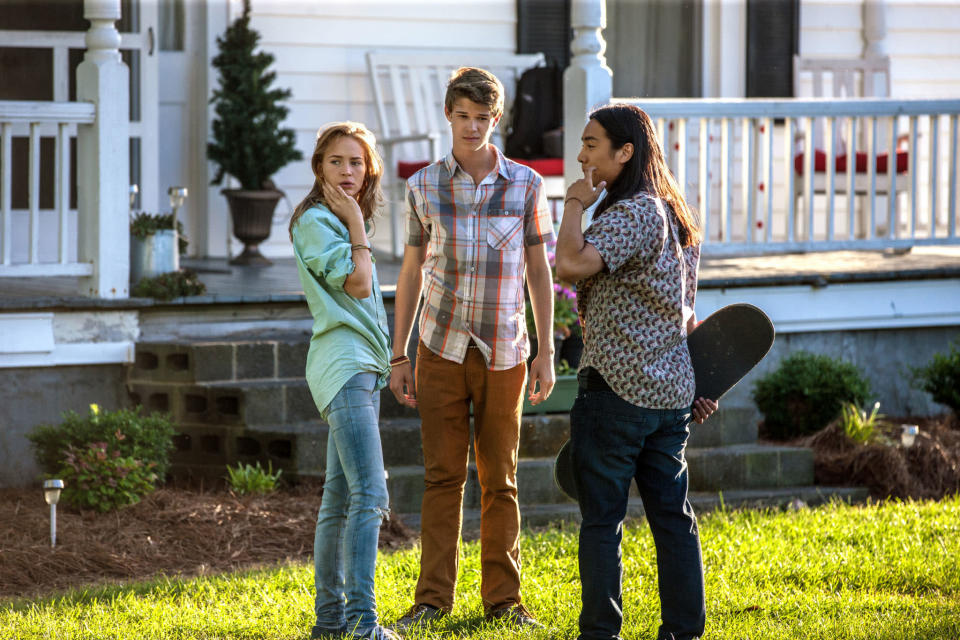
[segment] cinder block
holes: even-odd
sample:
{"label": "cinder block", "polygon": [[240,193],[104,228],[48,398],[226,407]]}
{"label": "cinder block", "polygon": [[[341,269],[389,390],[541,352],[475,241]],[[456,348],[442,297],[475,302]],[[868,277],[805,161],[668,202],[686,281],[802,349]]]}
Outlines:
{"label": "cinder block", "polygon": [[274,383],[251,386],[244,386],[239,388],[243,397],[243,406],[241,410],[242,421],[248,428],[263,425],[275,424],[284,421],[284,386]]}
{"label": "cinder block", "polygon": [[234,345],[230,343],[198,343],[191,346],[193,379],[198,382],[229,381],[235,379],[234,370]]}
{"label": "cinder block", "polygon": [[567,502],[571,501],[556,485],[553,478],[554,458],[545,458],[533,460],[520,460],[518,464],[517,478],[518,488],[518,499],[521,504],[550,504]]}
{"label": "cinder block", "polygon": [[398,513],[420,513],[424,491],[424,471],[422,466],[388,467],[389,474],[387,482],[391,511]]}
{"label": "cinder block", "polygon": [[570,435],[569,414],[544,414],[532,416],[523,416],[520,429],[520,435],[519,458],[555,457]]}
{"label": "cinder block", "polygon": [[385,466],[390,467],[395,466],[424,465],[423,457],[422,444],[419,420],[398,418],[380,420],[380,434]]}
{"label": "cinder block", "polygon": [[236,376],[237,380],[256,379],[267,379],[276,377],[276,342],[257,342],[255,343],[240,343],[235,345],[236,352]]}
{"label": "cinder block", "polygon": [[290,381],[284,386],[285,398],[285,409],[286,413],[284,419],[287,423],[315,420],[321,416],[308,386],[305,380],[295,381]]}
{"label": "cinder block", "polygon": [[744,468],[741,454],[726,448],[717,449],[688,450],[687,457],[689,466],[690,490],[695,491],[702,491],[723,490],[733,488],[742,488],[744,480],[743,474]]}
{"label": "cinder block", "polygon": [[795,447],[779,447],[779,455],[780,469],[779,486],[799,486],[812,484],[814,480],[814,455],[811,449]]}
{"label": "cinder block", "polygon": [[744,488],[766,488],[779,486],[780,473],[779,456],[777,450],[770,450],[759,449],[744,454],[743,460],[745,465],[744,476]]}
{"label": "cinder block", "polygon": [[279,342],[277,345],[277,377],[282,378],[302,378],[305,374],[306,359],[309,348],[309,335],[305,340],[297,342]]}

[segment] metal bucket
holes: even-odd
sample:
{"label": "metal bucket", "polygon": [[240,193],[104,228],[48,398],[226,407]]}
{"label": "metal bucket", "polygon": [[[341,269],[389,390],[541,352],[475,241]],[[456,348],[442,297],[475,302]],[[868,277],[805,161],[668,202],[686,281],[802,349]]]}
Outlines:
{"label": "metal bucket", "polygon": [[179,254],[177,233],[173,230],[161,230],[142,238],[131,235],[130,246],[130,280],[134,285],[141,279],[179,270]]}

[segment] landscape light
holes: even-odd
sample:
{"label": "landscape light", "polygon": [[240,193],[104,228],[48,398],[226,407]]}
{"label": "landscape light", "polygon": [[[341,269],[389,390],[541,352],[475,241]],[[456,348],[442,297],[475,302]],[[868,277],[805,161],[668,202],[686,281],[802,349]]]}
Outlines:
{"label": "landscape light", "polygon": [[919,428],[918,425],[904,424],[901,427],[901,442],[904,447],[910,447],[914,444],[916,437],[919,432]]}
{"label": "landscape light", "polygon": [[51,548],[55,547],[56,543],[56,506],[59,500],[61,491],[64,487],[64,482],[60,479],[50,479],[43,482],[44,497],[45,501],[50,507],[50,528]]}

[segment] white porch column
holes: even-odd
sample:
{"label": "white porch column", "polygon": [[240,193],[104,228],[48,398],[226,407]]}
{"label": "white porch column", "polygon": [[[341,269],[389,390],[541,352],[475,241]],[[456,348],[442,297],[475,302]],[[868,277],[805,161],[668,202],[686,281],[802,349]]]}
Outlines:
{"label": "white porch column", "polygon": [[101,298],[125,298],[129,296],[129,191],[129,70],[121,60],[119,51],[120,35],[113,23],[121,17],[120,0],[84,0],[84,17],[92,23],[85,39],[87,49],[83,61],[77,68],[77,100],[93,102],[96,106],[96,118],[93,125],[78,125],[78,261],[93,263],[93,275],[81,280],[81,294]]}
{"label": "white porch column", "polygon": [[576,159],[581,145],[580,136],[589,114],[595,108],[607,104],[612,96],[612,71],[606,64],[604,53],[606,45],[601,33],[606,24],[606,11],[605,0],[571,0],[571,24],[573,31],[571,46],[572,57],[570,65],[564,72],[564,179],[567,186],[583,175]]}
{"label": "white porch column", "polygon": [[882,57],[887,55],[887,48],[885,40],[886,34],[885,0],[864,0],[863,9],[863,34],[864,43],[863,58],[870,58]]}

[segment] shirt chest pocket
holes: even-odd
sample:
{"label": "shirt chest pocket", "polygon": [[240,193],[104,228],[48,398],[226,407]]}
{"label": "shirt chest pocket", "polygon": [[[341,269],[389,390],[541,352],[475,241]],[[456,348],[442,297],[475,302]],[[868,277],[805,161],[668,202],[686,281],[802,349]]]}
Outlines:
{"label": "shirt chest pocket", "polygon": [[520,249],[522,245],[523,212],[512,210],[492,210],[488,212],[487,241],[491,248],[498,250],[513,250]]}

